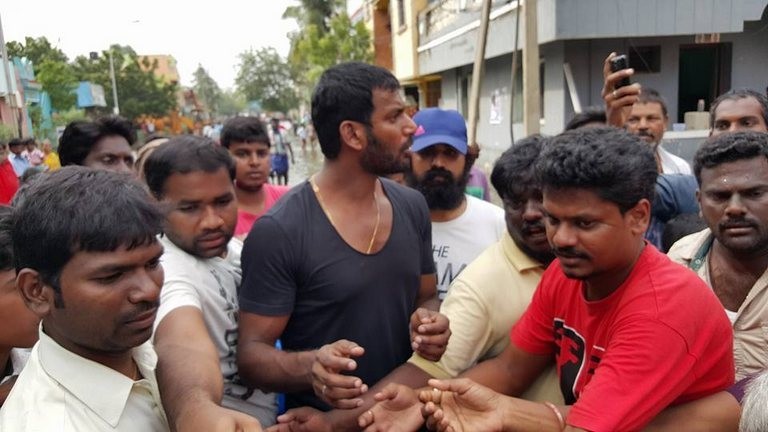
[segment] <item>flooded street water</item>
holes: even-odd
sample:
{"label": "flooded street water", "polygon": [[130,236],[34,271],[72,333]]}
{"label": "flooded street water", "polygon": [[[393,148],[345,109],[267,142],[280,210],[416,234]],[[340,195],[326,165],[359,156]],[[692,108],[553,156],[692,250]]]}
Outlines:
{"label": "flooded street water", "polygon": [[289,166],[289,185],[293,186],[304,181],[321,169],[324,158],[317,143],[311,150],[308,144],[306,150],[302,150],[300,143],[293,144],[293,145],[294,150],[295,162]]}

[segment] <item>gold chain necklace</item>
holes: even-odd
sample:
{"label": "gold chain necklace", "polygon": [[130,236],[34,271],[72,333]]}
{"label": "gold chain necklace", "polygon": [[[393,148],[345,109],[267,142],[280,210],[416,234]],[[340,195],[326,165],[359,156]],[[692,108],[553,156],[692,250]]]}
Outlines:
{"label": "gold chain necklace", "polygon": [[[320,189],[315,180],[316,174],[310,177],[310,183],[315,194],[322,209],[328,218],[332,226],[338,231],[337,225],[333,219],[332,214],[326,206],[321,195]],[[377,198],[375,186],[373,196],[377,212],[376,221],[370,241],[365,254],[371,254],[374,243],[377,236],[380,223],[380,206]]]}

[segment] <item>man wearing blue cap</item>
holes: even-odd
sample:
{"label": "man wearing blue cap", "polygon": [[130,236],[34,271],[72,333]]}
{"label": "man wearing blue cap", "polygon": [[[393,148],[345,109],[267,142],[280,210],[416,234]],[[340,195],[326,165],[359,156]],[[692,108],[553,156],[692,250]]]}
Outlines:
{"label": "man wearing blue cap", "polygon": [[436,265],[438,281],[438,291],[441,301],[445,296],[451,283],[462,270],[484,250],[501,239],[505,230],[504,213],[502,209],[492,204],[466,194],[465,189],[475,156],[468,152],[467,133],[464,119],[457,111],[428,108],[418,112],[413,119],[417,126],[413,140],[411,169],[406,172],[406,183],[423,194],[428,204],[432,226],[433,257]]}

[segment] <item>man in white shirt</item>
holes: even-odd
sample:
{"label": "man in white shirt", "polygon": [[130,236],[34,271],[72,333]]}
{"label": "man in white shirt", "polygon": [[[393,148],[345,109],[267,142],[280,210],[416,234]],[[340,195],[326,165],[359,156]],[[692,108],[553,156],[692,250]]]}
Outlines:
{"label": "man in white shirt", "polygon": [[688,162],[664,149],[660,144],[669,123],[668,110],[663,97],[655,90],[648,88],[641,88],[639,83],[621,86],[621,79],[633,77],[634,69],[624,69],[615,72],[611,72],[611,61],[617,54],[612,52],[605,60],[603,65],[604,83],[602,94],[605,103],[607,123],[612,126],[623,127],[628,131],[638,136],[654,150],[658,172],[662,174],[692,174],[691,168]]}
{"label": "man in white shirt", "polygon": [[451,283],[462,270],[490,245],[499,241],[505,232],[504,211],[499,207],[464,193],[475,156],[468,152],[466,125],[462,116],[456,110],[443,110],[439,108],[428,108],[418,112],[413,119],[417,126],[413,139],[411,169],[406,172],[406,183],[423,194],[429,207],[432,226],[433,257],[436,264],[438,295],[443,300]]}
{"label": "man in white shirt", "polygon": [[165,277],[155,328],[154,341],[160,360],[159,376],[170,420],[177,430],[213,430],[223,418],[244,427],[260,430],[258,423],[248,415],[255,417],[265,426],[275,423],[276,409],[275,396],[244,385],[240,380],[236,361],[239,309],[237,295],[241,281],[240,258],[242,243],[233,237],[237,216],[237,206],[234,187],[235,165],[226,148],[216,146],[210,139],[188,135],[172,138],[150,155],[144,166],[145,179],[151,192],[166,211],[165,234],[160,240],[166,251],[162,259]]}
{"label": "man in white shirt", "polygon": [[109,171],[96,171],[82,167],[67,167],[32,182],[17,197],[12,238],[18,275],[18,288],[28,308],[41,318],[39,339],[0,412],[0,431],[138,431],[161,432],[169,430],[161,402],[155,373],[156,357],[149,341],[158,306],[163,274],[160,259],[163,249],[155,236],[161,231],[162,217],[141,185]]}

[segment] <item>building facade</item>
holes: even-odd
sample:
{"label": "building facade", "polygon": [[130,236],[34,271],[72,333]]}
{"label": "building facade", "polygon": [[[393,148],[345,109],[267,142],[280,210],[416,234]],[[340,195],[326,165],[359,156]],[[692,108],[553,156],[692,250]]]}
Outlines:
{"label": "building facade", "polygon": [[[541,90],[541,132],[547,134],[558,134],[575,112],[575,107],[601,106],[602,70],[603,62],[610,52],[626,53],[637,72],[633,79],[660,92],[667,100],[671,123],[682,123],[685,112],[695,111],[699,100],[704,99],[706,110],[717,95],[731,88],[746,87],[765,92],[768,82],[768,31],[768,0],[537,0]],[[416,82],[419,105],[458,109],[466,117],[482,0],[440,0],[420,1],[394,0],[388,5],[393,24],[394,73],[407,85]],[[512,53],[524,45],[524,25],[517,1],[494,0],[487,42],[485,70],[481,90],[477,141],[496,155],[511,144],[513,130],[515,139],[522,137],[522,72],[518,71],[513,92],[512,77]],[[395,34],[402,3],[407,25],[415,27],[416,40],[407,54],[408,30]],[[416,62],[411,60],[415,50]]]}

